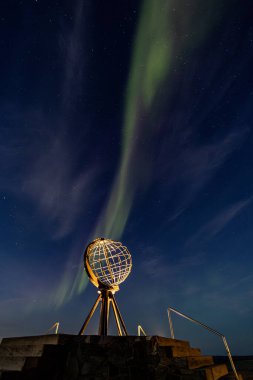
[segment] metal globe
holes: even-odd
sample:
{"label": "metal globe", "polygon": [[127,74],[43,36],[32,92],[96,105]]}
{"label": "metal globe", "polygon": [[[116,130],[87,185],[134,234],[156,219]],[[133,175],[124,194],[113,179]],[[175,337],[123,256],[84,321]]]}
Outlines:
{"label": "metal globe", "polygon": [[128,335],[126,327],[118,306],[114,295],[119,289],[118,285],[124,281],[127,278],[131,271],[132,263],[131,255],[127,248],[120,243],[110,239],[98,238],[89,244],[86,249],[84,255],[84,262],[85,268],[90,280],[95,286],[99,288],[98,296],[83,324],[79,333],[79,335],[83,335],[90,320],[100,303],[100,317],[98,334],[104,336],[108,334],[108,327],[110,307],[112,307],[113,315],[114,313],[119,336]]}
{"label": "metal globe", "polygon": [[127,278],[131,271],[132,263],[131,255],[127,248],[120,243],[109,239],[99,238],[88,245],[85,254],[85,267],[92,283],[98,287],[104,286],[108,288],[115,288]]}

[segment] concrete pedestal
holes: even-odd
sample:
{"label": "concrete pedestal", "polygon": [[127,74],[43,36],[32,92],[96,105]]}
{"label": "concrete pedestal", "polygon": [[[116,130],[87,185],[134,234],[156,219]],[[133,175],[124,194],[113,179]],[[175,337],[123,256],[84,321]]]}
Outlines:
{"label": "concrete pedestal", "polygon": [[228,374],[228,370],[226,364],[214,364],[212,356],[202,356],[200,350],[190,346],[189,342],[156,336],[143,337],[131,336],[107,336],[103,337],[97,336],[80,336],[60,334],[29,337],[11,338],[5,338],[0,345],[0,380],[16,379],[23,380],[126,380],[217,380]]}

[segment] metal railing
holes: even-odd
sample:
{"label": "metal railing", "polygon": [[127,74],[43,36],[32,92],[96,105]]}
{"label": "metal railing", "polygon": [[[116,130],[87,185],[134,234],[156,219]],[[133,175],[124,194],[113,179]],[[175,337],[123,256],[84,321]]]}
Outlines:
{"label": "metal railing", "polygon": [[171,307],[168,307],[167,311],[168,313],[168,317],[170,329],[171,337],[173,339],[175,339],[174,331],[172,322],[171,313],[172,312],[194,323],[199,325],[207,330],[220,337],[221,337],[227,353],[230,363],[236,379],[240,380],[239,376],[235,367],[234,363],[228,344],[225,336],[219,332],[204,324],[199,321],[194,319]]}
{"label": "metal railing", "polygon": [[147,335],[144,330],[141,326],[142,325],[138,325],[138,336],[141,336],[141,332],[144,336],[148,336]]}
{"label": "metal railing", "polygon": [[55,328],[55,334],[59,334],[58,333],[60,323],[58,322],[57,322],[51,326],[47,331],[45,334],[47,334],[52,330]]}

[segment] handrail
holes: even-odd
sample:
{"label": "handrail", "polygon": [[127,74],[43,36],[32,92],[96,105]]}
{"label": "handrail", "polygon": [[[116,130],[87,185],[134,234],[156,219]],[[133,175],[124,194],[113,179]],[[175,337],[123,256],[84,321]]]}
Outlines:
{"label": "handrail", "polygon": [[147,335],[144,330],[141,326],[142,325],[138,325],[138,336],[141,336],[141,332],[144,336],[148,336]]}
{"label": "handrail", "polygon": [[47,335],[48,333],[49,332],[55,328],[55,334],[59,334],[58,333],[60,323],[58,322],[57,322],[51,326],[46,332]]}
{"label": "handrail", "polygon": [[169,308],[167,309],[169,322],[171,337],[173,339],[175,339],[174,331],[172,321],[171,315],[171,311],[172,311],[176,314],[192,322],[201,326],[211,332],[221,337],[227,353],[230,363],[236,379],[240,380],[239,376],[235,367],[234,363],[228,344],[225,336],[216,330],[215,330],[199,321],[188,316],[171,307],[167,307]]}

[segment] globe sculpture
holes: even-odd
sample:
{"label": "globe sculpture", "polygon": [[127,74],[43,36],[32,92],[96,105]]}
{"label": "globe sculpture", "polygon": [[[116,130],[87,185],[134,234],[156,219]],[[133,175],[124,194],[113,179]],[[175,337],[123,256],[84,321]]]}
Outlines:
{"label": "globe sculpture", "polygon": [[114,314],[119,335],[128,335],[127,330],[114,296],[115,292],[119,290],[119,284],[125,281],[131,271],[132,265],[131,255],[127,248],[120,243],[110,239],[98,238],[89,244],[86,249],[84,255],[84,266],[90,280],[99,290],[97,299],[86,319],[78,335],[83,335],[88,324],[99,304],[101,302],[99,327],[98,334],[101,335],[107,335],[108,330],[109,314],[111,304],[112,308]]}

